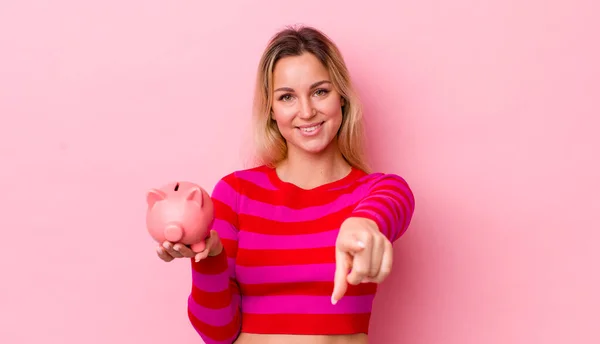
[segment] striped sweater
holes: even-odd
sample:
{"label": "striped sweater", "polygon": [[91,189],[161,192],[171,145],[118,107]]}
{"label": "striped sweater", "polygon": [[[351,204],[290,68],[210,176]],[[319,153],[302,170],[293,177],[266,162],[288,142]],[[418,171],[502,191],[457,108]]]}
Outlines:
{"label": "striped sweater", "polygon": [[362,217],[374,220],[382,231],[393,243],[408,229],[415,206],[413,194],[404,179],[396,175],[379,173],[369,174],[355,168],[343,179],[309,190],[303,189],[279,179],[274,169],[264,166],[234,172],[224,177],[215,186],[212,196],[215,207],[215,219],[213,227],[220,235],[224,248],[221,254],[196,262],[192,259],[192,290],[188,300],[188,316],[192,325],[206,343],[233,343],[240,332],[267,334],[348,334],[368,332],[371,309],[377,286],[373,283],[350,285],[344,297],[334,306],[331,302],[335,265],[335,242],[341,223],[348,217]]}

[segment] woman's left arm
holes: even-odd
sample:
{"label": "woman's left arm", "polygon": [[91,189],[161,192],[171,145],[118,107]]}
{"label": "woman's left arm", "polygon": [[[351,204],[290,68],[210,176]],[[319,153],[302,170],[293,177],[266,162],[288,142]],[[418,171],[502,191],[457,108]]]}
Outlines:
{"label": "woman's left arm", "polygon": [[370,181],[370,186],[367,194],[357,205],[349,217],[342,224],[336,242],[336,265],[332,303],[336,304],[346,292],[348,283],[354,285],[364,282],[380,283],[388,276],[392,268],[393,256],[392,243],[402,236],[409,226],[415,209],[415,200],[411,189],[402,177],[392,174],[380,174]]}
{"label": "woman's left arm", "polygon": [[351,217],[367,218],[374,221],[381,233],[391,242],[393,242],[400,238],[407,230],[412,219],[415,207],[415,198],[411,189],[406,181],[400,176],[393,174],[382,174],[373,180],[366,196],[358,204],[350,216]]}

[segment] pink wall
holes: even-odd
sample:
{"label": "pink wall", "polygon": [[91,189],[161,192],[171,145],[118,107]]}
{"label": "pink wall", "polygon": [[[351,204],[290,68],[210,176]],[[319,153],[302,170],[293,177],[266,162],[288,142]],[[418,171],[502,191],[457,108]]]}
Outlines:
{"label": "pink wall", "polygon": [[306,1],[291,4],[279,1],[7,1],[0,2],[0,181],[3,236],[0,293],[0,343],[199,343],[184,311],[190,282],[188,262],[161,263],[144,228],[144,198],[146,189],[177,178],[195,180],[211,189],[220,176],[241,167],[256,62],[268,37],[284,24],[302,22],[322,28],[336,40],[344,52],[366,106],[374,158],[378,169],[400,173],[410,181],[419,201],[411,231],[397,244],[394,274],[382,287],[374,308],[372,343],[461,343],[598,343],[600,336],[595,328],[600,310],[597,243],[600,238],[598,187],[600,134],[598,22],[592,22],[600,7],[591,1],[403,1]]}

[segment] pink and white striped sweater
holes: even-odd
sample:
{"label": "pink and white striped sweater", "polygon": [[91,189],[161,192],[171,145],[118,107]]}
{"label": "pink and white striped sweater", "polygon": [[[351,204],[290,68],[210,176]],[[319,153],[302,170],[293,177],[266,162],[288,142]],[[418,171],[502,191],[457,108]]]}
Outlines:
{"label": "pink and white striped sweater", "polygon": [[218,231],[225,248],[221,254],[196,263],[192,259],[192,290],[188,302],[188,315],[192,325],[207,344],[220,343],[233,343],[240,332],[271,334],[348,334],[368,332],[372,303],[378,286],[373,283],[350,285],[344,297],[335,305],[331,304],[335,265],[334,245],[341,223],[348,217],[364,217],[374,220],[389,240],[396,241],[409,227],[415,206],[413,193],[404,179],[396,175],[379,173],[370,174],[354,169],[343,179],[309,190],[302,189],[279,179],[274,169],[264,166],[235,172],[224,177],[215,186],[212,196],[215,206],[214,230]]}

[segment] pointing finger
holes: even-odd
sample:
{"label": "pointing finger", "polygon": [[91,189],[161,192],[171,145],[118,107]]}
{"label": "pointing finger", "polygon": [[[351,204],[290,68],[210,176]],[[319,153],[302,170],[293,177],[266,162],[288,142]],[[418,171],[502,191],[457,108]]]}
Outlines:
{"label": "pointing finger", "polygon": [[334,285],[331,302],[335,305],[344,295],[347,289],[347,277],[351,262],[351,256],[348,254],[337,249],[336,250],[336,266],[334,278]]}

